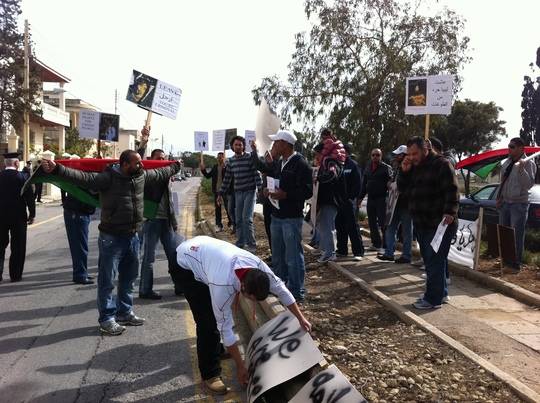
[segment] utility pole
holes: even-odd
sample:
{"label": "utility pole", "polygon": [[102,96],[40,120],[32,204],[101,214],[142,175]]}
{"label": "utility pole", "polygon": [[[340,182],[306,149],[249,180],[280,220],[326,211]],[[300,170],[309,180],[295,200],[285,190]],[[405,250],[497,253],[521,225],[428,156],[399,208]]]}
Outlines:
{"label": "utility pole", "polygon": [[117,89],[115,89],[115,110],[114,108],[115,112],[114,112],[116,116],[117,113],[117,104],[118,100],[117,95]]}
{"label": "utility pole", "polygon": [[[28,20],[25,20],[24,39],[24,77],[23,88],[25,92],[25,100],[28,106],[30,100],[29,95],[29,35]],[[24,146],[23,153],[23,161],[28,161],[29,155],[29,134],[30,130],[29,125],[29,111],[26,105],[24,112],[23,137]]]}

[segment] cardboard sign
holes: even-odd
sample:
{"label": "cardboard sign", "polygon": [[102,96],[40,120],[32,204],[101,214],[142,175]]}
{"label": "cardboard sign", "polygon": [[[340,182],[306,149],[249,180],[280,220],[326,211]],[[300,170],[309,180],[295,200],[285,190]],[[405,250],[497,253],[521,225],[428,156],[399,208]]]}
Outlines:
{"label": "cardboard sign", "polygon": [[246,354],[246,362],[248,366],[249,380],[247,388],[248,401],[252,403],[264,392],[302,373],[322,361],[323,357],[309,334],[303,330],[295,316],[289,311],[285,311],[266,323],[256,330],[251,339]]}
{"label": "cardboard sign", "polygon": [[388,196],[388,200],[386,206],[386,226],[389,226],[393,218],[398,199],[399,199],[399,192],[397,188],[397,182],[393,181],[390,185]]}
{"label": "cardboard sign", "polygon": [[351,403],[360,403],[367,402],[365,398],[354,387],[346,378],[343,374],[335,365],[331,365],[325,370],[319,373],[310,380],[288,403],[322,402]]}
{"label": "cardboard sign", "polygon": [[129,85],[126,99],[134,103],[143,108],[172,119],[176,119],[181,96],[182,92],[181,89],[140,72],[133,70]]}
{"label": "cardboard sign", "polygon": [[81,110],[79,113],[79,136],[82,138],[98,139],[106,141],[118,142],[119,132],[119,115],[98,112],[90,110]]}
{"label": "cardboard sign", "polygon": [[245,150],[247,153],[251,153],[251,142],[256,140],[256,135],[254,130],[245,130],[245,136],[244,136],[246,144]]}
{"label": "cardboard sign", "polygon": [[214,130],[213,132],[212,151],[216,151],[223,152],[225,149],[225,134],[226,136],[225,130]]}
{"label": "cardboard sign", "polygon": [[195,133],[194,131],[194,145],[195,145],[194,149],[197,151],[208,151],[209,149],[208,136],[208,132],[200,132],[196,131]]}
{"label": "cardboard sign", "polygon": [[453,90],[453,75],[439,75],[437,76],[429,76],[413,77],[407,78],[406,87],[405,114],[419,115],[424,114],[440,114],[447,115],[451,113]]}

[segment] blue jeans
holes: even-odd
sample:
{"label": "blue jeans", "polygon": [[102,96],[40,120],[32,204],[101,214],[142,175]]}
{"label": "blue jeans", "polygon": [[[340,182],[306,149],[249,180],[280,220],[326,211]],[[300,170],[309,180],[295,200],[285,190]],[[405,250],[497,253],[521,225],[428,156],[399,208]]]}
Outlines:
{"label": "blue jeans", "polygon": [[90,215],[84,214],[80,214],[72,210],[64,209],[64,219],[68,241],[72,258],[73,272],[73,280],[74,282],[86,280],[88,275],[88,267],[87,263],[88,251],[88,238],[90,219]]}
{"label": "blue jeans", "polygon": [[270,226],[272,243],[272,268],[274,272],[287,286],[290,291],[297,300],[303,300],[305,291],[304,286],[305,269],[302,242],[302,232],[303,218],[278,218],[272,215]]}
{"label": "blue jeans", "polygon": [[385,256],[394,257],[396,238],[397,233],[400,223],[402,228],[403,244],[402,257],[406,259],[411,260],[412,239],[413,235],[412,219],[407,208],[395,209],[391,222],[385,231],[385,237],[386,243]]}
{"label": "blue jeans", "polygon": [[[139,248],[139,239],[137,234],[122,236],[111,235],[101,232],[98,239],[99,252],[98,267],[98,283],[97,302],[99,313],[99,324],[112,320],[117,316],[123,316],[127,315],[132,311],[133,299],[132,294],[134,281],[137,277],[139,262],[138,256]],[[114,281],[118,274],[118,284],[117,297],[113,296],[114,285]]]}
{"label": "blue jeans", "polygon": [[253,217],[255,202],[255,190],[249,191],[235,191],[235,209],[236,227],[237,239],[236,246],[243,248],[246,244],[251,247],[255,247],[256,243],[254,236]]}
{"label": "blue jeans", "polygon": [[319,248],[322,252],[322,257],[326,258],[334,254],[335,250],[335,245],[333,232],[335,229],[335,218],[337,214],[337,208],[333,205],[321,205],[316,222],[317,232],[319,236]]}
{"label": "blue jeans", "polygon": [[433,305],[440,305],[444,297],[448,295],[446,276],[447,264],[447,259],[451,242],[457,230],[457,223],[454,223],[447,228],[437,253],[432,249],[431,242],[436,232],[436,228],[428,229],[415,229],[417,236],[421,254],[426,268],[426,288],[423,299]]}
{"label": "blue jeans", "polygon": [[529,203],[510,203],[504,202],[500,210],[499,217],[499,224],[504,226],[513,227],[515,230],[516,256],[517,260],[516,264],[521,264],[523,255],[525,232],[525,228],[528,215]]}
{"label": "blue jeans", "polygon": [[143,226],[143,256],[141,266],[141,271],[139,287],[139,294],[147,294],[153,291],[153,265],[155,261],[155,252],[158,241],[162,243],[168,262],[170,262],[175,259],[175,247],[174,232],[168,219],[150,219],[145,222]]}

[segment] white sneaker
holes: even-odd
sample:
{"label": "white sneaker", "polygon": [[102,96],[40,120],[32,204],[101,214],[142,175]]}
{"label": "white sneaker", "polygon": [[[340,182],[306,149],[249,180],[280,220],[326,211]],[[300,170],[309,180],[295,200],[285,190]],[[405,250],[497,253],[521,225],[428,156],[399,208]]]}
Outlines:
{"label": "white sneaker", "polygon": [[[444,296],[442,300],[442,304],[447,304],[451,301],[450,300],[449,296]],[[416,302],[418,302],[424,299],[424,294],[421,294],[417,300]]]}
{"label": "white sneaker", "polygon": [[363,257],[359,255],[356,255],[352,258],[357,261],[362,261],[363,259]]}
{"label": "white sneaker", "polygon": [[427,278],[427,274],[426,273],[422,273],[421,276],[422,279],[426,279]]}

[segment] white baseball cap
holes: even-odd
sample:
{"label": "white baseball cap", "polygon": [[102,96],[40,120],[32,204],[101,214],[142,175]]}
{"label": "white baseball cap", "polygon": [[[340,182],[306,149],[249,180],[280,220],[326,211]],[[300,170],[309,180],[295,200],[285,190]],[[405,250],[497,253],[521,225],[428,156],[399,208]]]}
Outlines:
{"label": "white baseball cap", "polygon": [[399,147],[392,152],[392,154],[397,155],[402,154],[406,154],[407,152],[407,146],[405,145],[400,145]]}
{"label": "white baseball cap", "polygon": [[295,135],[290,132],[286,130],[280,130],[273,135],[269,135],[269,138],[273,141],[282,140],[292,145],[296,143],[297,139]]}

